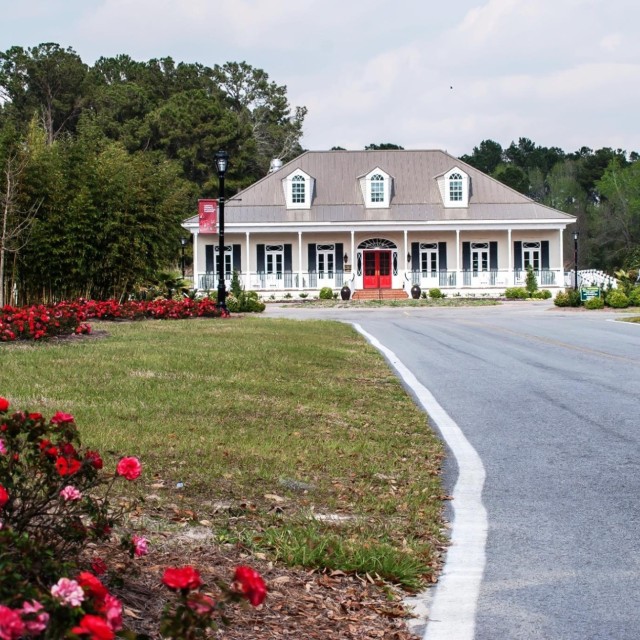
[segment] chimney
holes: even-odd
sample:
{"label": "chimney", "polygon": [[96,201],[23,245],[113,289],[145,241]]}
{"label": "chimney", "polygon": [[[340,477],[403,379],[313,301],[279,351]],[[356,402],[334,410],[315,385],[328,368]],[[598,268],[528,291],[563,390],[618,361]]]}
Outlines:
{"label": "chimney", "polygon": [[282,168],[283,164],[282,160],[276,158],[271,160],[269,169],[269,173],[272,173],[277,171],[281,168]]}

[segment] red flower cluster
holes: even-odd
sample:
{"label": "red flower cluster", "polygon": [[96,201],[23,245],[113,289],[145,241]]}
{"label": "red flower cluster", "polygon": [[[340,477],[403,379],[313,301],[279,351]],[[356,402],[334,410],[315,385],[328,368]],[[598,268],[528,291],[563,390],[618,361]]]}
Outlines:
{"label": "red flower cluster", "polygon": [[64,302],[52,305],[34,305],[22,308],[12,307],[8,305],[0,309],[0,341],[11,341],[21,339],[38,340],[58,335],[68,335],[74,333],[90,333],[90,327],[82,322],[85,320],[82,310],[72,303]]}
{"label": "red flower cluster", "polygon": [[202,585],[202,581],[199,572],[191,566],[183,567],[171,567],[166,569],[163,575],[162,582],[168,587],[173,590],[190,590],[198,588]]}
{"label": "red flower cluster", "polygon": [[141,465],[138,459],[134,457],[123,457],[118,463],[116,469],[117,474],[131,481],[137,479],[141,473]]}
{"label": "red flower cluster", "polygon": [[259,573],[250,567],[244,566],[238,566],[235,571],[233,588],[247,598],[253,606],[258,606],[263,602],[267,594],[266,586],[263,579]]}
{"label": "red flower cluster", "polygon": [[207,298],[200,300],[183,299],[183,300],[161,299],[150,301],[129,301],[121,303],[114,299],[103,301],[97,301],[80,299],[72,302],[63,302],[52,305],[37,305],[21,308],[6,306],[0,309],[0,342],[27,339],[39,340],[59,335],[86,334],[91,333],[91,327],[85,322],[90,319],[105,320],[179,319],[198,317],[220,317],[221,313],[214,300]]}

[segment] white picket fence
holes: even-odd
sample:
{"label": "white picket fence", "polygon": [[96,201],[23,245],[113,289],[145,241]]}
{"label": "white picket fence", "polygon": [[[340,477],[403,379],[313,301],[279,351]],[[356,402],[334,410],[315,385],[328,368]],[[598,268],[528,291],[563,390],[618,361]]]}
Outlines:
{"label": "white picket fence", "polygon": [[[595,286],[602,288],[602,289],[617,288],[617,281],[615,277],[609,275],[602,271],[594,269],[587,269],[583,270],[578,270],[578,287]],[[570,288],[574,286],[575,280],[575,271],[573,270],[565,272],[565,286]]]}

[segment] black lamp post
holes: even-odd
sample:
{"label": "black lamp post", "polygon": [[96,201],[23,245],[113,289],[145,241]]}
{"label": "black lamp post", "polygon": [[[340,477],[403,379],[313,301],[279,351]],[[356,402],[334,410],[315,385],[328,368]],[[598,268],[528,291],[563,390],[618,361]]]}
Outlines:
{"label": "black lamp post", "polygon": [[579,234],[578,230],[573,232],[574,246],[574,290],[578,291],[578,240]]}
{"label": "black lamp post", "polygon": [[224,256],[225,250],[224,227],[225,177],[228,164],[228,152],[220,150],[215,154],[215,158],[219,182],[219,192],[218,205],[219,219],[218,223],[219,227],[218,281],[218,287],[217,306],[220,311],[222,316],[225,317],[229,315],[225,302],[226,296],[224,273]]}
{"label": "black lamp post", "polygon": [[189,239],[183,236],[180,238],[181,246],[181,267],[182,277],[184,280],[185,276],[185,247],[187,243],[188,240]]}

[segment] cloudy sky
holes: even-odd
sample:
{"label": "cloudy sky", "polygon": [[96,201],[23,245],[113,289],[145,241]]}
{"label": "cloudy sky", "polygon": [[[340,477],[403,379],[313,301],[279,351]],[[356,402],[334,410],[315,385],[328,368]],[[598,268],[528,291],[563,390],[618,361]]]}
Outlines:
{"label": "cloudy sky", "polygon": [[640,39],[637,33],[640,16],[639,0],[457,0],[450,2],[423,0],[115,0],[0,0],[0,51],[15,45],[30,47],[46,41],[73,48],[86,63],[123,53],[140,60],[170,56],[177,62],[198,62],[208,66],[243,60],[267,72],[271,80],[287,86],[290,103],[308,107],[303,147],[318,150],[339,146],[358,150],[370,143],[391,142],[412,149],[445,149],[457,156],[468,153],[484,139],[492,139],[505,146],[524,136],[543,146],[556,146],[571,152],[583,146],[619,148],[640,151]]}

